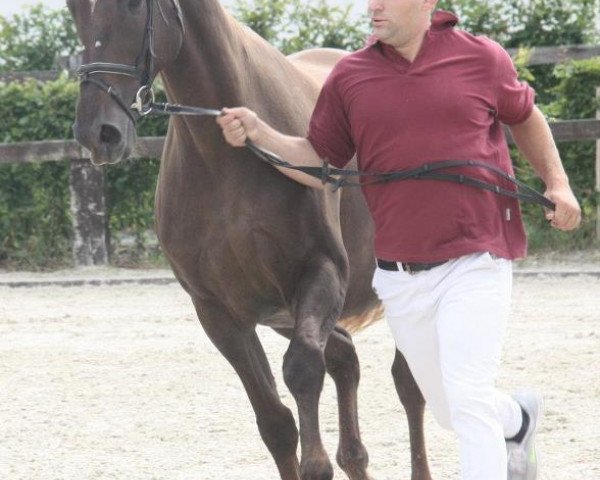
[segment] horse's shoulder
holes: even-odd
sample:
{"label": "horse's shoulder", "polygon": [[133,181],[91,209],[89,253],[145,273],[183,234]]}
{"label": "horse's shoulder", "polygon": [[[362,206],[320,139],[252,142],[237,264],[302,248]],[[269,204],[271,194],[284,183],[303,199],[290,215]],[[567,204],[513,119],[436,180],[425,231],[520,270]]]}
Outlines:
{"label": "horse's shoulder", "polygon": [[308,75],[318,82],[319,86],[323,83],[334,66],[340,59],[350,54],[350,52],[338,49],[328,48],[314,48],[297,52],[287,56],[288,60],[304,73]]}

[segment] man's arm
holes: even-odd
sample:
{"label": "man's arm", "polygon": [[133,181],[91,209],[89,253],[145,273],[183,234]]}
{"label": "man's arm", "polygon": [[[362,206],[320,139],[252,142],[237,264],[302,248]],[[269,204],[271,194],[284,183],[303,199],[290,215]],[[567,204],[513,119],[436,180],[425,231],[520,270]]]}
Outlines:
{"label": "man's arm", "polygon": [[[306,138],[285,135],[277,131],[262,120],[252,111],[246,108],[240,107],[223,110],[223,115],[217,118],[217,122],[223,130],[226,141],[233,146],[238,147],[244,146],[247,139],[251,140],[256,145],[283,158],[289,163],[296,166],[312,166],[321,167],[324,163]],[[304,173],[291,169],[280,167],[275,167],[290,178],[300,183],[313,188],[324,189],[321,180]]]}
{"label": "man's arm", "polygon": [[538,108],[534,106],[532,113],[525,121],[519,124],[509,126],[513,137],[518,148],[534,168],[546,185],[545,195],[556,204],[556,212],[546,212],[546,218],[551,221],[551,225],[560,230],[571,230],[577,228],[581,221],[581,212],[580,207],[570,187],[568,178],[565,172],[549,126],[544,116]]}

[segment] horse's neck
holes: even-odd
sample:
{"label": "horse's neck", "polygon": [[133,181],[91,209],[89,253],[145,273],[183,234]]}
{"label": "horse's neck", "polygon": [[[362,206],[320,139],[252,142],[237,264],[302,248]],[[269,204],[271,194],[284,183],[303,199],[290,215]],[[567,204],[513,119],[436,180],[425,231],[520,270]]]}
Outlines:
{"label": "horse's neck", "polygon": [[202,0],[198,2],[183,0],[182,5],[186,31],[181,50],[177,59],[163,74],[168,94],[173,102],[215,108],[242,105],[259,110],[261,114],[272,120],[278,110],[290,113],[291,104],[298,104],[299,89],[308,94],[310,89],[297,73],[282,55],[269,45],[258,40],[256,36],[239,25],[221,6],[217,0]]}
{"label": "horse's neck", "polygon": [[218,85],[210,81],[213,74],[224,68],[223,61],[223,51],[232,48],[227,45],[216,45],[216,39],[223,37],[230,43],[236,39],[227,39],[233,31],[233,25],[223,9],[216,0],[203,0],[196,2],[189,0],[182,0],[183,20],[185,27],[185,32],[180,53],[177,58],[162,74],[171,101],[178,103],[190,103],[199,101],[199,93],[202,97],[203,106],[217,106],[223,91],[229,89],[226,84]]}

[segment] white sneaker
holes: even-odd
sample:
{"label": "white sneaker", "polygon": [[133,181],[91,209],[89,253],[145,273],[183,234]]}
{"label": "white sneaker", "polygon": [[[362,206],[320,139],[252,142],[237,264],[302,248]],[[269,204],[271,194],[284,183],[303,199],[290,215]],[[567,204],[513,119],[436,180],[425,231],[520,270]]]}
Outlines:
{"label": "white sneaker", "polygon": [[529,416],[529,425],[521,442],[507,441],[508,468],[507,475],[507,480],[535,480],[537,476],[538,463],[535,447],[535,436],[537,428],[543,414],[543,400],[541,395],[536,392],[530,391],[524,391],[513,395],[514,399]]}

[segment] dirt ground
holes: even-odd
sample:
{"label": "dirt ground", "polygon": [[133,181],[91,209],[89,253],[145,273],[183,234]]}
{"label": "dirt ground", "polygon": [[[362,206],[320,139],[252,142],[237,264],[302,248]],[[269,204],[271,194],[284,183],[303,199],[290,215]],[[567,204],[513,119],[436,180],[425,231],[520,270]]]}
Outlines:
{"label": "dirt ground", "polygon": [[[14,288],[8,285],[20,280],[140,276],[160,278],[165,272],[128,272],[99,269],[48,275],[9,273],[0,274],[0,479],[47,480],[72,479],[264,480],[277,478],[276,468],[259,438],[252,413],[241,384],[229,365],[214,348],[199,325],[186,294],[174,283],[164,285],[134,284],[62,286],[56,285]],[[538,439],[544,479],[600,479],[600,265],[581,260],[554,263],[549,270],[566,272],[570,275],[525,275],[545,266],[534,259],[515,278],[513,308],[499,386],[511,390],[521,386],[536,385],[546,396],[546,414]],[[404,480],[410,478],[407,428],[403,411],[395,395],[389,370],[393,357],[393,344],[384,321],[354,336],[362,366],[359,406],[363,439],[370,453],[370,471],[376,480]],[[457,479],[457,448],[452,434],[439,428],[427,413],[426,430],[431,468],[436,479]],[[338,442],[334,384],[327,379],[321,402],[322,428],[326,447],[333,459]],[[294,403],[281,378],[281,358],[288,342],[262,327],[260,334],[277,379],[283,401],[295,411]],[[335,478],[347,478],[336,466]],[[573,275],[573,271],[587,271],[586,275]]]}

